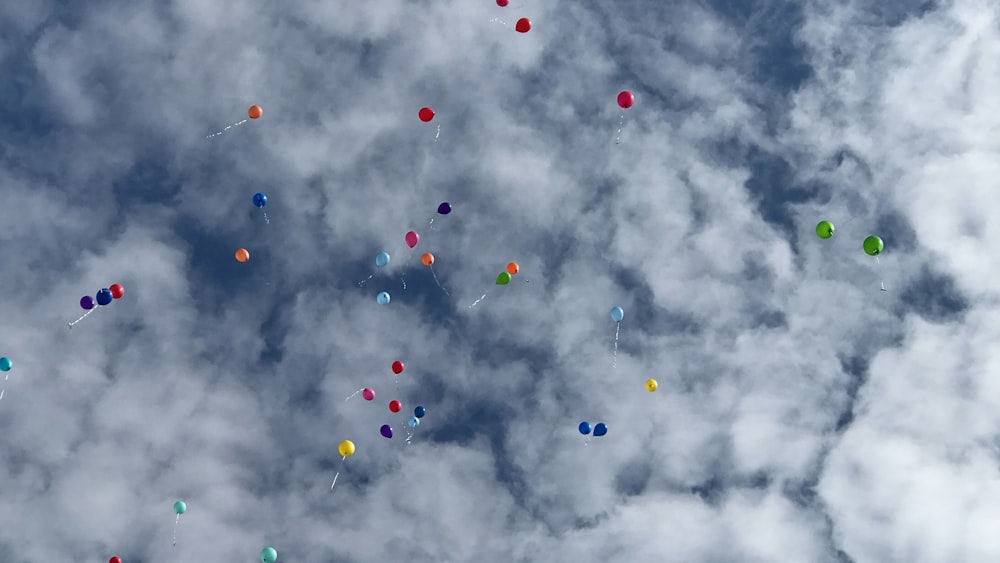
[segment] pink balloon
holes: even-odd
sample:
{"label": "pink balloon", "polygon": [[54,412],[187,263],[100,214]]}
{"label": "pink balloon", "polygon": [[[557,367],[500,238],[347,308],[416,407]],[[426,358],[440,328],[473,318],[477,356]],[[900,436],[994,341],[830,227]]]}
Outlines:
{"label": "pink balloon", "polygon": [[508,5],[509,1],[510,0],[496,0],[497,5],[501,7],[505,7]]}
{"label": "pink balloon", "polygon": [[619,93],[617,99],[618,105],[624,109],[627,109],[633,106],[635,100],[634,96],[631,92],[626,90]]}
{"label": "pink balloon", "polygon": [[376,395],[374,390],[370,388],[364,388],[362,392],[363,399],[370,401],[374,400]]}
{"label": "pink balloon", "polygon": [[405,239],[406,243],[410,248],[414,248],[418,244],[419,240],[419,236],[417,232],[412,230],[405,234]]}

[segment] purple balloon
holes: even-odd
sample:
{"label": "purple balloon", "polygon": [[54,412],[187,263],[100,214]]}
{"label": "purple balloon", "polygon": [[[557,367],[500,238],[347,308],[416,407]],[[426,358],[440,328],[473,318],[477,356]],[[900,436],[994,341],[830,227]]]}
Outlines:
{"label": "purple balloon", "polygon": [[390,425],[385,424],[380,427],[380,433],[383,437],[388,438],[393,438],[393,431]]}
{"label": "purple balloon", "polygon": [[452,209],[451,205],[447,202],[442,202],[439,206],[437,210],[438,214],[446,215],[450,213]]}
{"label": "purple balloon", "polygon": [[80,306],[85,310],[89,310],[93,309],[95,305],[95,301],[93,297],[89,296],[85,296],[80,299]]}

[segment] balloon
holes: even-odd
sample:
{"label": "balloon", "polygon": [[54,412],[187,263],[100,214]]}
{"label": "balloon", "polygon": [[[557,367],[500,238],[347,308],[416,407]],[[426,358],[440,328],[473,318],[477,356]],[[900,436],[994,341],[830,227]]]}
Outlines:
{"label": "balloon", "polygon": [[434,258],[433,254],[428,252],[429,253],[424,253],[421,257],[422,264],[429,267],[429,266],[433,265],[435,259]]}
{"label": "balloon", "polygon": [[416,417],[411,417],[408,421],[408,426],[412,429],[413,429],[417,428],[420,424],[420,420]]}
{"label": "balloon", "polygon": [[590,434],[591,430],[591,426],[589,422],[584,421],[579,424],[578,428],[580,433],[584,435]]}
{"label": "balloon", "polygon": [[392,363],[391,368],[393,372],[397,375],[402,373],[405,369],[405,364],[401,361],[397,360]]}
{"label": "balloon", "polygon": [[816,227],[816,234],[822,239],[828,239],[832,237],[834,233],[835,229],[834,225],[829,221],[824,220],[819,222]]}
{"label": "balloon", "polygon": [[419,110],[418,116],[420,120],[424,122],[430,122],[435,116],[435,112],[432,108],[428,107],[424,107]]}
{"label": "balloon", "polygon": [[884,247],[883,241],[880,237],[872,235],[868,237],[864,240],[863,247],[866,253],[872,256],[876,256],[881,253]]}
{"label": "balloon", "polygon": [[80,306],[85,310],[89,310],[93,309],[95,305],[95,301],[93,297],[89,296],[83,296],[80,301]]}
{"label": "balloon", "polygon": [[617,100],[618,104],[621,108],[626,109],[630,108],[634,103],[634,96],[631,92],[626,90],[619,93]]}
{"label": "balloon", "polygon": [[110,293],[114,299],[119,299],[123,296],[125,292],[124,287],[120,284],[116,283],[109,286]]}
{"label": "balloon", "polygon": [[390,294],[384,291],[377,294],[377,303],[384,306],[389,304],[391,299]]}
{"label": "balloon", "polygon": [[248,110],[248,117],[251,119],[257,119],[261,117],[263,112],[262,107],[258,105],[254,104]]}
{"label": "balloon", "polygon": [[256,207],[261,208],[267,205],[268,201],[266,194],[260,192],[253,195],[253,203]]}
{"label": "balloon", "polygon": [[646,381],[645,386],[647,391],[651,392],[655,392],[658,388],[658,382],[654,379],[651,378]]}
{"label": "balloon", "polygon": [[606,424],[602,422],[595,425],[593,431],[594,436],[598,437],[603,436],[607,434],[608,428]]}
{"label": "balloon", "polygon": [[389,410],[394,413],[399,413],[402,408],[402,403],[398,400],[392,400],[389,404]]}
{"label": "balloon", "polygon": [[447,202],[443,202],[437,207],[437,212],[440,214],[445,215],[449,214],[452,210],[451,205]]}
{"label": "balloon", "polygon": [[244,248],[239,248],[235,253],[235,257],[238,262],[245,263],[250,259],[250,255],[248,250]]}
{"label": "balloon", "polygon": [[507,266],[507,271],[511,276],[515,275],[520,272],[519,271],[519,264],[516,262],[510,262]]}
{"label": "balloon", "polygon": [[13,365],[12,361],[9,357],[3,356],[5,357],[0,357],[0,371],[6,372],[11,370]]}
{"label": "balloon", "polygon": [[391,439],[393,436],[393,431],[390,425],[385,424],[380,427],[380,433],[383,437]]}
{"label": "balloon", "polygon": [[375,261],[376,267],[384,267],[389,264],[391,258],[388,252],[383,251],[376,255]]}
{"label": "balloon", "polygon": [[530,19],[526,18],[520,18],[515,25],[515,31],[522,33],[527,33],[531,28],[531,23]]}
{"label": "balloon", "polygon": [[365,400],[370,401],[374,400],[376,396],[375,391],[370,388],[363,388],[362,395]]}
{"label": "balloon", "polygon": [[500,7],[505,7],[509,4],[509,0],[496,0],[497,5]]}
{"label": "balloon", "polygon": [[113,299],[110,289],[106,288],[103,288],[97,292],[96,296],[96,300],[97,304],[101,306],[105,306],[111,303]]}
{"label": "balloon", "polygon": [[182,514],[186,512],[186,502],[178,500],[174,503],[173,507],[175,511],[178,515]]}
{"label": "balloon", "polygon": [[419,236],[417,232],[412,230],[407,232],[405,236],[405,240],[407,245],[411,248],[415,247],[419,241]]}
{"label": "balloon", "polygon": [[505,271],[498,275],[496,282],[497,285],[504,285],[509,284],[511,280],[511,274]]}
{"label": "balloon", "polygon": [[339,444],[338,449],[339,454],[344,458],[352,456],[356,450],[355,445],[352,441],[348,440],[344,440]]}
{"label": "balloon", "polygon": [[109,563],[122,563],[122,559],[121,558],[117,556],[114,556],[109,559]]}
{"label": "balloon", "polygon": [[261,552],[260,556],[262,563],[275,563],[277,560],[277,551],[272,547],[265,547]]}
{"label": "balloon", "polygon": [[610,314],[611,318],[616,322],[620,322],[623,320],[624,312],[622,308],[616,306],[611,309]]}
{"label": "balloon", "polygon": [[418,418],[422,418],[426,413],[426,409],[422,406],[417,406],[414,410],[414,415]]}

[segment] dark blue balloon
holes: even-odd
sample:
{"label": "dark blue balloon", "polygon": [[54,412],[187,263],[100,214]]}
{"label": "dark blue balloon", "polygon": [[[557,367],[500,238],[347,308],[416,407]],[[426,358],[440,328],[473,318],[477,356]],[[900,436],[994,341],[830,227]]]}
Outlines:
{"label": "dark blue balloon", "polygon": [[594,436],[602,436],[606,435],[608,431],[608,426],[602,422],[595,425],[593,432]]}
{"label": "dark blue balloon", "polygon": [[417,406],[414,410],[414,414],[416,418],[422,418],[426,413],[426,409],[422,406]]}
{"label": "dark blue balloon", "polygon": [[263,193],[258,193],[253,196],[253,202],[256,207],[261,208],[267,204],[268,200],[267,196]]}
{"label": "dark blue balloon", "polygon": [[586,435],[591,432],[591,427],[590,422],[584,421],[579,424],[578,430],[581,434]]}
{"label": "dark blue balloon", "polygon": [[450,213],[452,209],[451,205],[447,202],[442,202],[439,206],[437,210],[438,214],[446,215]]}
{"label": "dark blue balloon", "polygon": [[96,296],[96,300],[97,304],[101,306],[105,306],[111,303],[113,299],[113,296],[108,288],[104,288],[97,292]]}

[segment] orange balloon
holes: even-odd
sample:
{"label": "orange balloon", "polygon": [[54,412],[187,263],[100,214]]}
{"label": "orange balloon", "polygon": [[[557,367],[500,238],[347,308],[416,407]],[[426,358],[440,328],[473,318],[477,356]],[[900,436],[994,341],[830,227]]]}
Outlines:
{"label": "orange balloon", "polygon": [[237,261],[242,262],[246,262],[250,259],[250,255],[248,250],[244,248],[239,248],[235,253],[235,257]]}
{"label": "orange balloon", "polygon": [[248,117],[251,119],[259,119],[262,115],[263,111],[261,106],[255,104],[250,107],[248,111]]}
{"label": "orange balloon", "polygon": [[516,275],[519,271],[519,266],[517,262],[510,262],[507,266],[507,272],[511,275]]}
{"label": "orange balloon", "polygon": [[435,259],[433,254],[429,253],[424,253],[421,257],[421,261],[424,265],[429,267],[433,264]]}

